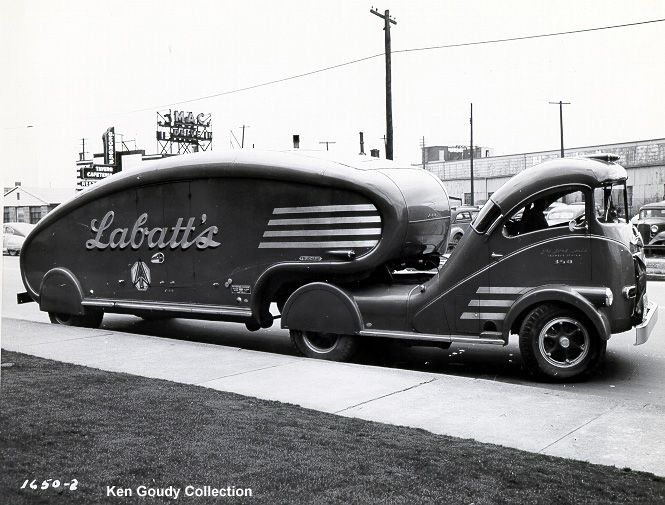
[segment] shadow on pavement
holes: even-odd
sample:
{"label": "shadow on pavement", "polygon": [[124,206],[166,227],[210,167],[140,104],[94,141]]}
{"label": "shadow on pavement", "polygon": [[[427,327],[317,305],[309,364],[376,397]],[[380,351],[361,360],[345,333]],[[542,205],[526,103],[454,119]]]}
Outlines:
{"label": "shadow on pavement", "polygon": [[[534,382],[523,369],[517,341],[514,336],[507,347],[470,344],[453,345],[448,349],[419,346],[406,346],[391,340],[368,340],[354,361],[359,364],[444,374],[512,383],[523,383],[557,389],[564,388],[558,384]],[[291,343],[287,332],[276,325],[272,328],[253,332],[247,331],[242,324],[181,319],[148,321],[132,316],[110,314],[105,316],[103,328],[130,333],[226,346],[287,355],[298,355]],[[635,372],[633,365],[612,351],[608,351],[605,365],[595,375],[585,381],[585,388],[594,383],[605,388],[607,383],[619,383],[631,379]]]}

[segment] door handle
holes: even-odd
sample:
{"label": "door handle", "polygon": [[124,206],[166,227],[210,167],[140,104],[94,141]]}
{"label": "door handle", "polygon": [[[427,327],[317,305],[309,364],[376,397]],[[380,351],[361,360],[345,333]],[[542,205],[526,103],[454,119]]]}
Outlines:
{"label": "door handle", "polygon": [[328,254],[339,257],[343,259],[350,260],[354,259],[356,255],[355,251],[351,249],[352,250],[332,250],[326,251]]}
{"label": "door handle", "polygon": [[491,259],[498,259],[503,257],[503,254],[493,253],[491,253]]}

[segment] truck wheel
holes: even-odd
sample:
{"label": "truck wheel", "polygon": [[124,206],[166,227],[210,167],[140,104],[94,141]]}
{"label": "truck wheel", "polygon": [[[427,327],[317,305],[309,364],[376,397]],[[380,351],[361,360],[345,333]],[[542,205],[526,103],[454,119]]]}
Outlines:
{"label": "truck wheel", "polygon": [[321,359],[336,361],[345,361],[349,359],[356,353],[358,346],[357,339],[351,336],[329,333],[325,333],[291,330],[290,335],[293,344],[302,355],[307,357]]}
{"label": "truck wheel", "polygon": [[529,313],[522,324],[519,335],[519,345],[523,361],[530,374],[560,381],[571,379],[595,371],[604,356],[607,342],[598,337],[588,322],[572,309],[551,304],[544,304],[537,307]]}
{"label": "truck wheel", "polygon": [[48,312],[51,323],[69,326],[74,326],[92,328],[98,328],[101,324],[103,317],[103,311],[90,311],[83,315],[76,315]]}

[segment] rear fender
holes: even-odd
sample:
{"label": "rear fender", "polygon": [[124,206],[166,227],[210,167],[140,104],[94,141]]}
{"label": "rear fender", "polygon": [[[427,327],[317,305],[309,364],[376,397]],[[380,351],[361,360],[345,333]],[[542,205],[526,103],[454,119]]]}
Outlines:
{"label": "rear fender", "polygon": [[523,320],[527,313],[531,308],[544,303],[554,303],[568,305],[581,312],[590,321],[598,336],[604,340],[609,340],[611,333],[610,323],[606,315],[595,307],[592,303],[573,288],[569,286],[562,286],[544,286],[531,291],[520,298],[512,305],[507,314],[504,325],[504,336],[508,335],[515,322]]}
{"label": "rear fender", "polygon": [[82,305],[83,293],[81,286],[78,280],[70,270],[63,268],[55,268],[48,271],[44,276],[40,285],[39,304],[42,311],[74,315],[84,315],[84,309]]}
{"label": "rear fender", "polygon": [[301,287],[290,296],[286,303],[282,314],[281,323],[282,328],[286,328],[327,333],[335,333],[349,335],[359,332],[362,327],[362,318],[359,310],[353,299],[341,289],[333,285],[322,282],[314,282]]}

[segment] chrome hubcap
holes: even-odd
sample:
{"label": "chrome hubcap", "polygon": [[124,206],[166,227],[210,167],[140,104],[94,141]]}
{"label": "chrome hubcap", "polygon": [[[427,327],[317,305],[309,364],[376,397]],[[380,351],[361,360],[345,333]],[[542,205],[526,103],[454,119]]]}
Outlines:
{"label": "chrome hubcap", "polygon": [[314,333],[306,332],[303,336],[303,340],[306,346],[312,351],[319,354],[324,354],[332,351],[336,347],[339,340],[339,336],[335,334],[325,333]]}
{"label": "chrome hubcap", "polygon": [[563,368],[569,368],[577,365],[583,361],[589,353],[590,343],[590,337],[584,326],[574,319],[570,318],[556,318],[546,324],[540,332],[538,339],[539,350],[543,358],[550,364],[556,367]]}

